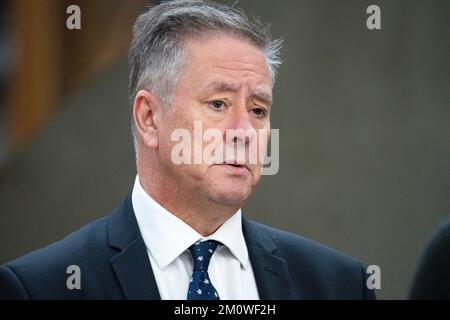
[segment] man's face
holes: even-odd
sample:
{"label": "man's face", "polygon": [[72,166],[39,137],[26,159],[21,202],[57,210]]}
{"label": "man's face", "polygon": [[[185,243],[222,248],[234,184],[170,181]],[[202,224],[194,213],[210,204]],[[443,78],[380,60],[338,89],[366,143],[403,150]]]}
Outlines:
{"label": "man's face", "polygon": [[[272,95],[270,73],[264,56],[261,50],[245,41],[226,35],[214,35],[204,38],[188,39],[185,44],[186,64],[173,94],[173,102],[169,109],[161,115],[161,125],[158,129],[159,151],[168,179],[173,179],[176,184],[178,193],[188,196],[194,194],[216,203],[232,206],[240,206],[248,198],[261,176],[261,157],[249,164],[249,145],[252,141],[265,150],[267,143],[257,137],[238,139],[226,139],[227,130],[255,130],[257,134],[260,129],[265,129],[265,136],[267,140],[270,129],[269,115]],[[203,134],[210,128],[218,130],[224,147],[233,148],[232,142],[238,142],[245,145],[245,165],[235,166],[237,158],[237,148],[233,158],[229,158],[232,154],[224,151],[224,159],[218,163],[184,164],[178,165],[173,163],[172,150],[178,142],[171,140],[171,134],[177,129],[183,128],[189,131],[194,145],[194,123],[201,124]],[[209,142],[203,140],[202,151],[208,146]],[[195,152],[192,144],[192,159]]]}

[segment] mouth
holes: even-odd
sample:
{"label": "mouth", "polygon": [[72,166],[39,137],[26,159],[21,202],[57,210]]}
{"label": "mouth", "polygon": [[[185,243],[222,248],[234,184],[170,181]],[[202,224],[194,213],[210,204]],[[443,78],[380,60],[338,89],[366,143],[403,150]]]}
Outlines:
{"label": "mouth", "polygon": [[219,166],[224,168],[230,173],[234,175],[243,175],[249,172],[251,172],[250,171],[249,167],[245,164],[240,164],[233,162],[226,162],[222,163],[215,164],[217,165],[215,166]]}
{"label": "mouth", "polygon": [[242,167],[247,167],[244,165],[240,164],[228,163],[224,163],[224,165],[228,165],[239,168]]}

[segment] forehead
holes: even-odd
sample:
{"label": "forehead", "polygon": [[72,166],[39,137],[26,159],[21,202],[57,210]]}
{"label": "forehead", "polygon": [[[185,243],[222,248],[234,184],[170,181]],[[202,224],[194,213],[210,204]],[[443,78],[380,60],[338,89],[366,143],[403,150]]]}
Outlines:
{"label": "forehead", "polygon": [[[223,79],[218,79],[210,79],[205,81],[203,86],[200,89],[201,93],[206,95],[214,93],[231,92],[238,92],[244,87],[239,81],[235,81]],[[253,86],[251,86],[249,94],[253,97],[258,99],[268,104],[272,104],[272,99],[271,88],[264,84],[260,84]]]}
{"label": "forehead", "polygon": [[250,84],[260,90],[265,86],[271,89],[270,73],[265,55],[261,49],[246,41],[230,35],[224,34],[214,34],[205,36],[192,38],[187,39],[184,44],[185,52],[185,70],[184,74],[189,78],[189,81],[200,81],[203,88],[206,82],[211,82],[211,86],[225,85],[235,88],[246,84]]}

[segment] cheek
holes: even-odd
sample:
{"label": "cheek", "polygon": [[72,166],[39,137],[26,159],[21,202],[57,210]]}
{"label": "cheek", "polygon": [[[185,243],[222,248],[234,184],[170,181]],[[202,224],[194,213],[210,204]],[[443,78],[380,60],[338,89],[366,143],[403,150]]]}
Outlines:
{"label": "cheek", "polygon": [[262,166],[257,166],[253,172],[252,173],[252,184],[255,185],[260,181],[261,177],[261,170]]}
{"label": "cheek", "polygon": [[[201,146],[201,141],[196,143],[195,138],[194,121],[188,120],[186,122],[186,117],[178,116],[178,115],[172,119],[168,118],[164,119],[166,122],[163,128],[160,128],[159,133],[159,149],[160,158],[169,166],[174,170],[179,172],[183,172],[188,175],[195,175],[204,170],[201,165],[196,163],[195,152],[194,146],[197,144]],[[201,151],[200,155],[204,154]],[[173,160],[172,157],[176,157]]]}
{"label": "cheek", "polygon": [[170,117],[163,118],[163,125],[161,125],[158,131],[159,150],[160,156],[165,161],[171,161],[171,154],[172,150],[177,143],[180,141],[176,139],[176,135],[174,135],[174,141],[172,141],[172,135],[177,133],[176,129],[178,127],[176,123],[174,123]]}

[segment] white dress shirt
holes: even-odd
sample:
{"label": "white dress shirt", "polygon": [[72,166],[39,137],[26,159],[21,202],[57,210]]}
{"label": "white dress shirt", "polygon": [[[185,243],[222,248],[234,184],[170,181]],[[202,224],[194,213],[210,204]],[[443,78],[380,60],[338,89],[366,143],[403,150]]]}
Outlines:
{"label": "white dress shirt", "polygon": [[216,240],[225,245],[218,247],[212,256],[208,270],[211,282],[219,294],[220,299],[225,300],[234,299],[239,300],[243,299],[256,300],[259,296],[254,275],[242,229],[241,210],[239,210],[222,225],[216,232],[205,238],[180,219],[165,209],[145,192],[141,185],[137,175],[132,193],[132,204],[136,217],[148,254],[161,299],[186,300],[190,280],[193,270],[193,262],[189,247],[199,240]]}

